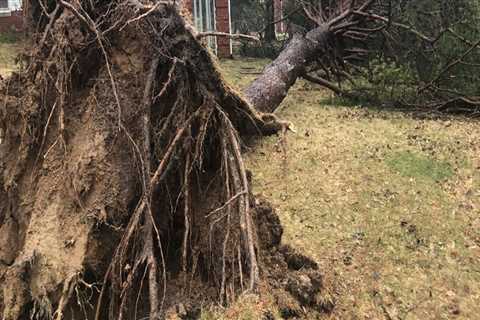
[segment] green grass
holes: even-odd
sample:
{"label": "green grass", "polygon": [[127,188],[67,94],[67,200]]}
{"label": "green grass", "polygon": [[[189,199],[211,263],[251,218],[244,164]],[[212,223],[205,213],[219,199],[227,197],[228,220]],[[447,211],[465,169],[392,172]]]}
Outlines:
{"label": "green grass", "polygon": [[[329,93],[314,85],[300,81],[290,91],[278,112],[278,116],[294,123],[297,132],[287,134],[287,152],[281,152],[279,136],[265,137],[246,155],[248,167],[253,173],[254,193],[271,201],[277,209],[285,229],[284,241],[296,247],[315,258],[324,270],[327,294],[335,297],[337,304],[333,314],[325,317],[332,319],[476,319],[480,312],[480,191],[480,128],[478,122],[457,118],[437,120],[423,119],[404,113],[342,105]],[[261,72],[266,60],[236,60],[221,62],[226,78],[241,90],[256,77],[255,72]]]}
{"label": "green grass", "polygon": [[18,34],[14,32],[3,32],[5,33],[0,33],[0,45],[3,44],[12,44],[16,43],[20,40],[21,36]]}
{"label": "green grass", "polygon": [[391,154],[386,161],[386,164],[393,170],[403,176],[412,178],[423,179],[429,179],[435,181],[441,181],[452,177],[454,174],[452,167],[448,162],[444,162],[438,161],[429,157],[407,151]]}

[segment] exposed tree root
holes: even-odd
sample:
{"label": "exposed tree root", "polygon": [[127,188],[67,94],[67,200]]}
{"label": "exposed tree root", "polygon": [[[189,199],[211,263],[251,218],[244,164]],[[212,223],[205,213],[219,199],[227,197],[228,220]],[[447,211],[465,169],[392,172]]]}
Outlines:
{"label": "exposed tree root", "polygon": [[75,274],[70,276],[65,280],[60,300],[59,300],[57,309],[53,315],[53,316],[55,320],[59,320],[63,319],[65,310],[73,294],[77,284],[78,274]]}

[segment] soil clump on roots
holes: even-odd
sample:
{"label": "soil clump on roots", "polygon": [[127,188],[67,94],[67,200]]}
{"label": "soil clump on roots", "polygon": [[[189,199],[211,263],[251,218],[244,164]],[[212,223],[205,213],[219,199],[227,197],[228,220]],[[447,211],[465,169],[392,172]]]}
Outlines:
{"label": "soil clump on roots", "polygon": [[4,320],[31,319],[112,319],[163,318],[166,312],[179,305],[192,306],[184,316],[191,317],[200,302],[227,304],[244,292],[259,292],[268,287],[289,301],[283,309],[286,317],[299,317],[304,307],[321,308],[315,299],[321,289],[321,277],[314,262],[281,245],[282,230],[278,217],[268,205],[253,198],[241,153],[241,138],[275,133],[289,127],[274,116],[257,112],[223,81],[209,52],[197,41],[195,33],[176,5],[165,2],[143,3],[136,1],[27,1],[25,8],[31,36],[30,49],[23,54],[24,69],[1,83],[0,129],[0,317]]}

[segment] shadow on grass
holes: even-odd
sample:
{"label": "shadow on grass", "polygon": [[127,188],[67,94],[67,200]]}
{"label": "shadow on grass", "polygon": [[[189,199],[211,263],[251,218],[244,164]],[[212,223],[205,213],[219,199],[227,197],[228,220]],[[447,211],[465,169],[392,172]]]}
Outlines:
{"label": "shadow on grass", "polygon": [[478,121],[479,112],[463,113],[448,113],[435,110],[430,108],[414,107],[405,106],[393,101],[384,101],[363,96],[348,97],[335,95],[332,95],[319,101],[322,104],[333,107],[345,107],[366,109],[370,111],[379,112],[400,113],[417,120],[444,120],[446,121],[454,119],[460,121]]}

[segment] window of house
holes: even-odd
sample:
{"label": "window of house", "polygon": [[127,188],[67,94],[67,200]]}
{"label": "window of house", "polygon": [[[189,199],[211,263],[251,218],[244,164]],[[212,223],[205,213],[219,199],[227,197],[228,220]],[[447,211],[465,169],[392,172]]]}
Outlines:
{"label": "window of house", "polygon": [[215,7],[214,0],[194,0],[194,13],[195,23],[198,30],[202,32],[207,31],[214,31],[215,13]]}
{"label": "window of house", "polygon": [[[193,2],[194,6],[193,10],[194,18],[195,25],[198,31],[202,32],[211,31],[215,31],[215,0],[194,0]],[[207,37],[207,42],[210,47],[215,50],[216,48],[216,37]]]}
{"label": "window of house", "polygon": [[0,9],[8,9],[8,0],[0,0]]}

